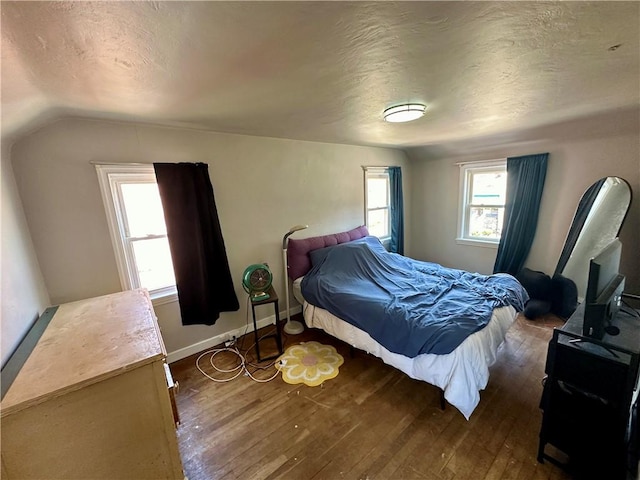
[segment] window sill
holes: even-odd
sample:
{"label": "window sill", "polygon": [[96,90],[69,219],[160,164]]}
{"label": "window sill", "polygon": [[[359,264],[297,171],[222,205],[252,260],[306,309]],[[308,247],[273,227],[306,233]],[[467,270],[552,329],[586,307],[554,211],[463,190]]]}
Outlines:
{"label": "window sill", "polygon": [[389,247],[391,242],[391,237],[378,237],[380,241],[387,250],[388,250]]}
{"label": "window sill", "polygon": [[178,297],[177,293],[161,293],[154,295],[150,295],[152,301],[152,305],[155,307],[171,303],[178,301]]}
{"label": "window sill", "polygon": [[489,241],[472,239],[464,238],[457,238],[456,241],[457,244],[464,245],[480,247],[488,248],[497,249],[500,243],[496,241]]}

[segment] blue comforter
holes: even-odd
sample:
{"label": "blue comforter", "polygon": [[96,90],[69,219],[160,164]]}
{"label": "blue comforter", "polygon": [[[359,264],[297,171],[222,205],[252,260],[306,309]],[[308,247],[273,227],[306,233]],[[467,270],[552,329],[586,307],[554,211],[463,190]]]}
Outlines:
{"label": "blue comforter", "polygon": [[389,351],[411,357],[424,353],[449,354],[471,334],[481,329],[489,323],[494,308],[511,304],[520,312],[529,295],[515,278],[507,274],[483,275],[443,267],[437,264],[419,261],[387,252],[376,237],[366,237],[358,240],[310,252],[313,268],[305,276],[301,285],[303,296],[308,303],[322,308],[366,332]]}

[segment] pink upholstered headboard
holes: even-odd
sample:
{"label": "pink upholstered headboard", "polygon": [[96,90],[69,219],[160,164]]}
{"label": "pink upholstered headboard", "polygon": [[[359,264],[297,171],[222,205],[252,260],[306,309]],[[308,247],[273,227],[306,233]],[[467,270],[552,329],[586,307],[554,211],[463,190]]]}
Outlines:
{"label": "pink upholstered headboard", "polygon": [[289,239],[287,251],[288,273],[290,278],[294,280],[306,274],[311,268],[311,261],[309,255],[310,251],[355,240],[369,235],[367,227],[363,225],[349,231],[321,236],[311,237],[303,239]]}

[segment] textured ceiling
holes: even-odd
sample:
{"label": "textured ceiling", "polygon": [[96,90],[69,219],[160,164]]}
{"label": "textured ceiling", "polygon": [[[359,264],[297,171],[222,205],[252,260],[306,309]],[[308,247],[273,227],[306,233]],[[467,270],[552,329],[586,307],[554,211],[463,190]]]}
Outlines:
{"label": "textured ceiling", "polygon": [[[236,133],[338,143],[407,147],[434,145],[537,127],[636,106],[640,103],[640,2],[16,2],[2,1],[2,137],[69,115],[139,121]],[[427,116],[411,124],[387,124],[380,117],[386,107],[408,101],[428,104]]]}

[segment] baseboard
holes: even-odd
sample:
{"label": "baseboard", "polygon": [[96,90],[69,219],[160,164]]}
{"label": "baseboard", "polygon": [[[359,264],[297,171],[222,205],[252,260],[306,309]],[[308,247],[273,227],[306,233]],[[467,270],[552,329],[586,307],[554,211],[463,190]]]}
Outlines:
{"label": "baseboard", "polygon": [[[183,348],[167,353],[167,363],[172,363],[192,355],[222,344],[234,336],[238,338],[245,333],[246,325],[236,329],[225,332]],[[258,328],[262,328],[266,326],[275,324],[275,314],[256,321]],[[299,305],[290,309],[290,315],[299,314],[303,308]],[[283,312],[280,312],[280,319],[286,318]],[[254,331],[250,328],[249,332]]]}

